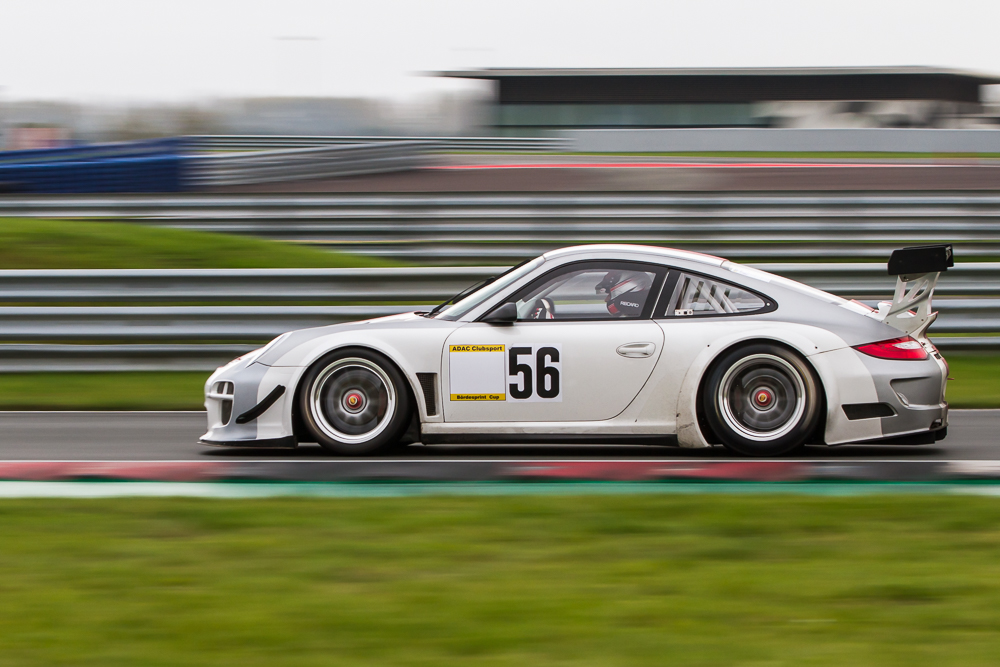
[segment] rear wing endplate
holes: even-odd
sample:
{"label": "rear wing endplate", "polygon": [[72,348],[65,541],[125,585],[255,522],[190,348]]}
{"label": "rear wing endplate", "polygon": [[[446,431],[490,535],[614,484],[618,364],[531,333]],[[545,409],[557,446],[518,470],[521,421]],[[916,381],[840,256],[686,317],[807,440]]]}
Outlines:
{"label": "rear wing endplate", "polygon": [[954,266],[952,245],[946,244],[912,247],[893,250],[888,263],[888,274],[898,276],[892,303],[879,303],[879,315],[885,323],[916,337],[922,337],[938,313],[931,313],[931,298],[940,273]]}

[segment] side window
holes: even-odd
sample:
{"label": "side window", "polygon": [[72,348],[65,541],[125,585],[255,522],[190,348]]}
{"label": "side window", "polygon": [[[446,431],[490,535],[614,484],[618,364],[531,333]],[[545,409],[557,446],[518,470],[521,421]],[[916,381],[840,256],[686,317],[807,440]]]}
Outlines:
{"label": "side window", "polygon": [[759,296],[745,289],[713,279],[691,274],[681,273],[679,277],[668,305],[666,315],[681,317],[685,316],[738,314],[747,313],[762,309],[768,304]]}
{"label": "side window", "polygon": [[658,292],[664,272],[648,265],[602,262],[577,265],[541,278],[517,295],[515,300],[519,320],[607,320],[640,318],[652,306]]}

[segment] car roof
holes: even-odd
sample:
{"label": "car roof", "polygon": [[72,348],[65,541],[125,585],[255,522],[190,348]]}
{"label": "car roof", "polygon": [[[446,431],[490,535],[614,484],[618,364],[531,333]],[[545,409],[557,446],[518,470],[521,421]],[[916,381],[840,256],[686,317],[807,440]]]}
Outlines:
{"label": "car roof", "polygon": [[696,252],[653,246],[625,244],[592,244],[567,247],[545,253],[543,257],[548,260],[578,255],[606,254],[609,259],[614,259],[615,255],[622,254],[634,255],[639,254],[648,255],[652,258],[681,260],[703,264],[720,268],[727,260],[714,256]]}
{"label": "car roof", "polygon": [[744,283],[749,279],[756,281],[756,285],[751,283],[750,287],[760,289],[778,287],[830,303],[841,305],[850,303],[843,298],[804,284],[797,281],[711,255],[689,251],[652,246],[624,244],[594,244],[568,247],[548,252],[543,255],[546,260],[568,258],[579,255],[592,257],[596,255],[608,259],[633,259],[637,256],[647,256],[651,261],[680,260],[708,266],[739,275],[741,280],[718,273],[714,274],[721,279],[729,279]]}

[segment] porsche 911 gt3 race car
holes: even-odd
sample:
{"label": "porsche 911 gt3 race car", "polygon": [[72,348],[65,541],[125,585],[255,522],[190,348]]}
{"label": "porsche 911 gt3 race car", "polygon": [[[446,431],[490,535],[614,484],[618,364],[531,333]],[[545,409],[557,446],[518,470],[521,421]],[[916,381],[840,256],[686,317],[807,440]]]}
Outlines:
{"label": "porsche 911 gt3 race car", "polygon": [[709,255],[656,247],[592,244],[553,251],[521,264],[432,310],[290,332],[217,370],[206,382],[207,433],[199,441],[207,445],[243,447],[295,447],[300,442],[315,442],[340,455],[374,455],[401,443],[583,442],[673,444],[691,448],[720,444],[742,455],[779,456],[807,443],[891,442],[930,443],[946,435],[948,408],[945,398],[947,364],[925,334],[936,315],[929,308],[938,275],[952,265],[951,245],[898,249],[889,260],[889,273],[898,276],[894,300],[875,309],[790,280]]}

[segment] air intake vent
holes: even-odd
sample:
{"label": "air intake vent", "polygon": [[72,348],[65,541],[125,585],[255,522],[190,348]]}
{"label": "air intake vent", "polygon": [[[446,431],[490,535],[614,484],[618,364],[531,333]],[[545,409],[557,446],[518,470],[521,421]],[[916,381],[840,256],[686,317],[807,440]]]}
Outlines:
{"label": "air intake vent", "polygon": [[426,414],[429,416],[437,415],[437,402],[436,398],[437,392],[436,388],[437,382],[437,373],[417,373],[418,380],[421,386],[424,397],[426,408]]}
{"label": "air intake vent", "polygon": [[229,399],[226,399],[221,402],[221,423],[224,425],[228,425],[232,416],[233,406],[233,400]]}
{"label": "air intake vent", "polygon": [[235,386],[233,382],[225,381],[221,381],[214,384],[214,391],[216,398],[220,399],[220,417],[222,425],[228,425],[232,417],[233,407],[233,398]]}
{"label": "air intake vent", "polygon": [[883,403],[864,403],[860,404],[846,404],[842,406],[846,415],[849,420],[855,420],[888,417],[894,416],[896,414],[893,408],[889,404]]}
{"label": "air intake vent", "polygon": [[217,382],[214,389],[215,393],[227,395],[234,395],[234,383],[226,381],[221,382]]}

